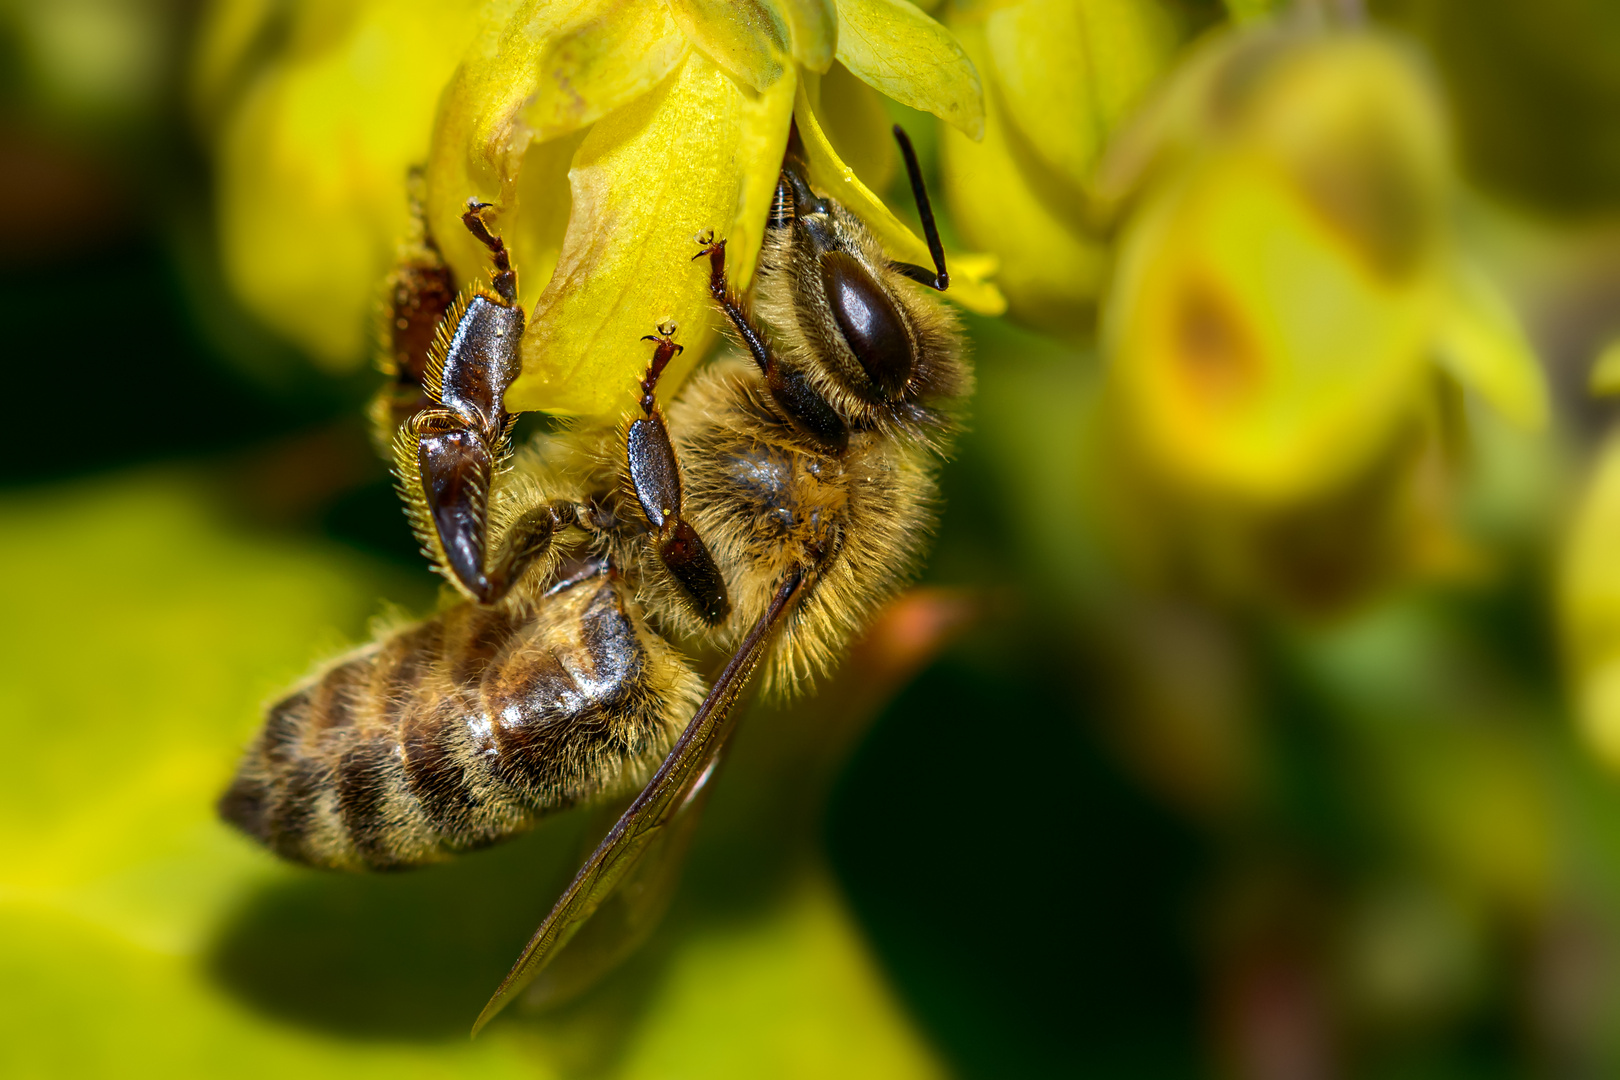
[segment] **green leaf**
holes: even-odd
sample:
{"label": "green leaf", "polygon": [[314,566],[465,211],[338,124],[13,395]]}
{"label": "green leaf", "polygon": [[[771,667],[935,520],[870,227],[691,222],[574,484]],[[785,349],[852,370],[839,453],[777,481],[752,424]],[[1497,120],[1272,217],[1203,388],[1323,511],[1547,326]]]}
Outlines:
{"label": "green leaf", "polygon": [[1620,340],[1616,340],[1604,348],[1595,362],[1589,376],[1589,389],[1593,394],[1601,396],[1612,396],[1620,392]]}
{"label": "green leaf", "polygon": [[1234,22],[1242,23],[1270,17],[1283,9],[1286,5],[1286,0],[1225,0],[1225,7]]}

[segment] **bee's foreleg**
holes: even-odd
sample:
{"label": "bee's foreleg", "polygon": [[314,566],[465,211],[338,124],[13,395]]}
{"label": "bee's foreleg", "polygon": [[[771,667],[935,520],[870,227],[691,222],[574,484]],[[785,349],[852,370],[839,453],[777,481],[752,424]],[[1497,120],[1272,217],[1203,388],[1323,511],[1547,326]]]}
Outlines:
{"label": "bee's foreleg", "polygon": [[685,589],[697,613],[710,625],[717,625],[731,612],[725,584],[715,561],[693,526],[683,517],[684,499],[677,457],[654,392],[659,375],[681,347],[671,340],[674,326],[660,326],[660,336],[646,338],[657,343],[654,358],[642,383],[641,405],[645,415],[631,423],[627,436],[628,476],[635,495],[656,535],[655,547],[662,562]]}
{"label": "bee's foreleg", "polygon": [[785,366],[773,352],[765,335],[754,323],[741,302],[731,293],[725,270],[725,239],[699,238],[704,247],[695,258],[709,257],[710,263],[710,291],[759,367],[773,399],[791,423],[823,448],[837,455],[848,445],[849,431],[842,418],[813,387],[802,372]]}

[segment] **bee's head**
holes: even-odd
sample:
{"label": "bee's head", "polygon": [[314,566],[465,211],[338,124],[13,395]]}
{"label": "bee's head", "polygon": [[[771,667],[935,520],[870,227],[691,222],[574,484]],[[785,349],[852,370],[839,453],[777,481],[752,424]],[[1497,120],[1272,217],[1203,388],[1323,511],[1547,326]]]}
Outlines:
{"label": "bee's head", "polygon": [[917,342],[906,311],[886,279],[885,267],[871,259],[863,225],[841,206],[813,194],[801,164],[790,158],[783,169],[777,199],[791,199],[792,223],[801,257],[797,284],[804,316],[801,325],[825,347],[819,351],[845,389],[873,405],[902,399],[917,367]]}
{"label": "bee's head", "polygon": [[[965,379],[959,373],[957,337],[949,315],[909,283],[916,280],[942,290],[948,282],[940,250],[937,273],[887,259],[881,245],[861,220],[836,201],[819,195],[811,188],[801,146],[795,131],[781,173],[771,214],[765,271],[784,280],[785,287],[771,288],[762,306],[772,323],[799,331],[791,337],[804,339],[792,358],[834,406],[852,420],[902,412],[926,398],[962,393]],[[909,143],[897,129],[917,193],[923,191]],[[932,248],[939,246],[924,193],[919,202]]]}

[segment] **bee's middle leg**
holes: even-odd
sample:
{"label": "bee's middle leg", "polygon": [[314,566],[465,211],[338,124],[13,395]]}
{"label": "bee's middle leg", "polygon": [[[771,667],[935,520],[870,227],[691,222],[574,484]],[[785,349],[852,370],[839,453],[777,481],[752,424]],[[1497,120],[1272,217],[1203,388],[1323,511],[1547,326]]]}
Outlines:
{"label": "bee's middle leg", "polygon": [[670,339],[675,327],[661,325],[659,336],[643,339],[657,342],[653,360],[642,384],[641,407],[645,415],[630,424],[627,441],[628,476],[637,499],[656,534],[655,546],[661,560],[683,587],[697,612],[709,625],[718,625],[730,613],[730,603],[720,570],[698,533],[684,516],[684,498],[677,457],[654,392],[660,374],[681,347]]}

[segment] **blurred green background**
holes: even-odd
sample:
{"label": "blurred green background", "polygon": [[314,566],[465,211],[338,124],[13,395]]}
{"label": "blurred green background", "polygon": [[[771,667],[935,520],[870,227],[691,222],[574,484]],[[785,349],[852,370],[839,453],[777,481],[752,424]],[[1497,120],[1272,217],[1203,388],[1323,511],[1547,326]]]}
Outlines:
{"label": "blurred green background", "polygon": [[[751,710],[667,923],[623,969],[560,1010],[507,1015],[474,1043],[465,1031],[604,819],[574,812],[509,845],[411,875],[344,878],[282,866],[211,815],[266,699],[366,631],[386,602],[421,614],[436,597],[361,419],[378,375],[316,364],[227,287],[216,223],[216,129],[194,97],[199,27],[229,8],[289,19],[295,4],[202,5],[175,0],[0,0],[0,314],[11,399],[0,479],[0,731],[0,1068],[6,1075],[973,1076],[1493,1077],[1614,1075],[1620,1068],[1620,703],[1608,674],[1620,647],[1620,473],[1604,453],[1611,408],[1590,389],[1620,318],[1620,13],[1603,1],[1308,3],[1279,26],[1243,3],[931,4],[985,75],[991,130],[980,146],[907,114],[959,245],[1000,254],[1010,316],[967,319],[980,380],[969,432],[944,474],[945,518],[924,583],[818,698]],[[1088,64],[1063,64],[1066,28],[1098,46]],[[1247,257],[1260,249],[1289,260],[1281,277]],[[269,33],[245,71],[281,47]]]}

